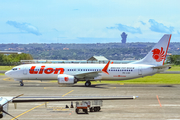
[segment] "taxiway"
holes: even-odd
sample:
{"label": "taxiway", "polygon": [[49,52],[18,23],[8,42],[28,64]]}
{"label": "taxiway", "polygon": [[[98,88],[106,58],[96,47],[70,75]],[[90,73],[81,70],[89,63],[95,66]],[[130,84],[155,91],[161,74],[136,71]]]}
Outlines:
{"label": "taxiway", "polygon": [[[76,84],[72,87],[59,87],[58,83],[52,82],[41,82],[25,81],[25,86],[20,87],[18,82],[12,80],[12,79],[5,76],[0,76],[0,96],[15,96],[20,94],[24,94],[24,96],[101,96],[115,95],[122,96],[139,96],[139,98],[134,100],[123,100],[107,101],[103,101],[103,106],[100,112],[89,112],[89,114],[77,114],[74,112],[74,108],[65,108],[65,104],[66,105],[70,106],[70,102],[51,102],[47,104],[47,109],[43,103],[21,103],[17,104],[17,109],[14,109],[14,104],[10,102],[9,109],[9,113],[16,117],[20,120],[54,120],[60,119],[77,120],[91,119],[114,120],[120,119],[121,120],[133,119],[134,120],[145,120],[143,119],[150,120],[150,119],[167,120],[180,119],[180,85],[135,85],[129,84],[125,85],[121,84],[100,84],[98,81],[98,84],[93,84],[92,87],[84,87],[84,84],[80,83]],[[8,116],[7,116],[2,119],[5,120],[15,120]]]}

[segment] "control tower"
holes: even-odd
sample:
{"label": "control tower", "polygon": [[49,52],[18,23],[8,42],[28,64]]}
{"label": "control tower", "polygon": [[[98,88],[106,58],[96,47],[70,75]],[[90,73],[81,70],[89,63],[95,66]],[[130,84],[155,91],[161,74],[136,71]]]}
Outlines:
{"label": "control tower", "polygon": [[124,32],[121,34],[122,40],[121,41],[122,43],[126,43],[127,34]]}

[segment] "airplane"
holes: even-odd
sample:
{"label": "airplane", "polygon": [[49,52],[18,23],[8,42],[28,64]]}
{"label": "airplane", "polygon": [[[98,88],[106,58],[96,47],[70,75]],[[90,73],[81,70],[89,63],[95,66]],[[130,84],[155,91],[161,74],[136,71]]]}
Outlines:
{"label": "airplane", "polygon": [[[24,94],[20,94],[22,95],[19,95],[15,97],[0,97],[0,119],[6,116],[7,115],[8,115],[12,117],[17,120],[18,120],[17,118],[8,113],[8,107],[10,102],[15,104],[15,108],[16,110],[16,105],[17,103],[21,103],[38,102],[43,102],[47,103],[47,102],[64,101],[86,101],[107,100],[129,100],[138,98],[138,96],[82,96],[84,97],[80,96],[76,96],[78,97],[73,96],[71,97],[72,96],[66,97],[51,97],[53,96],[49,97],[20,97]],[[100,106],[99,109],[101,109]]]}
{"label": "airplane", "polygon": [[24,86],[23,80],[57,80],[58,84],[65,85],[72,85],[78,82],[79,81],[86,81],[85,86],[87,87],[91,85],[91,81],[104,80],[125,80],[137,78],[147,76],[151,76],[157,73],[163,72],[168,69],[170,69],[170,65],[164,65],[165,60],[167,53],[171,37],[171,34],[165,34],[159,41],[143,59],[127,64],[111,64],[110,61],[106,64],[32,64],[20,65],[13,68],[13,69],[6,72],[5,75],[9,77],[14,78],[15,81],[19,81],[20,82],[20,86]]}

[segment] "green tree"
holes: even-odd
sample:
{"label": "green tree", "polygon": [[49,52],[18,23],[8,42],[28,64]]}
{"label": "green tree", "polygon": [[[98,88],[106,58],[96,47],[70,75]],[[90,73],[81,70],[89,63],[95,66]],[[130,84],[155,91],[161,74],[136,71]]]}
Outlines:
{"label": "green tree", "polygon": [[180,55],[169,55],[171,56],[167,57],[167,63],[178,65],[180,65]]}

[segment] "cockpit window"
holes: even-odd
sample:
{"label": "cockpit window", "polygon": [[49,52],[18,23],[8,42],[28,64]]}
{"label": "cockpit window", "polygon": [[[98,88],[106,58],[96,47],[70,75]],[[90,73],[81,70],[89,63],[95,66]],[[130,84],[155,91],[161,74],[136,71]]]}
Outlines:
{"label": "cockpit window", "polygon": [[13,68],[12,70],[17,70],[17,68]]}

